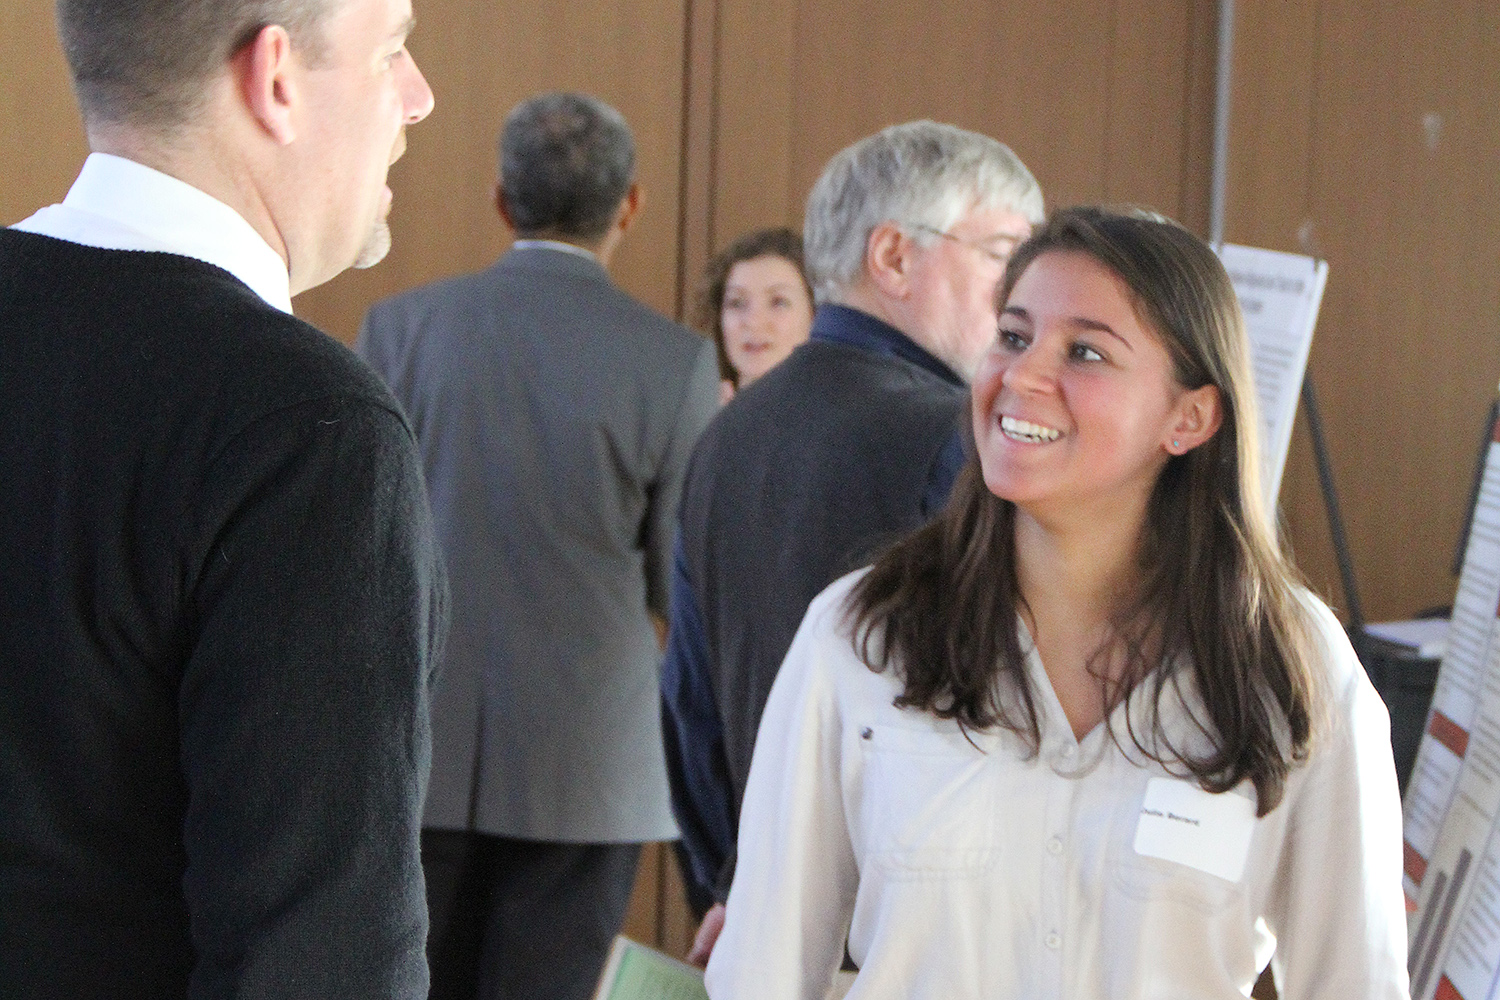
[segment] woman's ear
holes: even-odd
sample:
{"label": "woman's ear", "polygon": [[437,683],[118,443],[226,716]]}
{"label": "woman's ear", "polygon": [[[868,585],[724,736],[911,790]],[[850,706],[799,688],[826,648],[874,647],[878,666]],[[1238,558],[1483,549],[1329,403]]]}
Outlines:
{"label": "woman's ear", "polygon": [[1182,455],[1212,438],[1222,424],[1222,399],[1216,386],[1209,384],[1195,389],[1183,391],[1174,408],[1175,416],[1165,448],[1172,455]]}

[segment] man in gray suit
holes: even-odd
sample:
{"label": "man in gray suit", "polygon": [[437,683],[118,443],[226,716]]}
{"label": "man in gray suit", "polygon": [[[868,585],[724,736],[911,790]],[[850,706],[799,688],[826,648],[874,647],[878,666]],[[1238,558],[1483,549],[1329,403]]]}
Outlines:
{"label": "man in gray suit", "polygon": [[612,284],[604,268],[641,207],[633,139],[618,111],[589,96],[555,93],[526,100],[509,114],[501,138],[497,210],[519,239],[490,269],[405,293],[372,308],[356,348],[384,377],[406,408],[419,438],[437,528],[451,574],[453,627],[433,709],[433,770],[421,844],[429,894],[432,997],[586,998],[623,920],[642,842],[674,838],[657,708],[658,642],[650,614],[666,615],[675,514],[688,455],[717,406],[717,370],[713,345],[637,303]]}

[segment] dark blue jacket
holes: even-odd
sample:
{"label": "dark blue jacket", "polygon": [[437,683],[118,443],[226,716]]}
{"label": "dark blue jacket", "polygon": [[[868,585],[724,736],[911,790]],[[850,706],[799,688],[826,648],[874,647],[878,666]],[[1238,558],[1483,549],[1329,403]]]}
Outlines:
{"label": "dark blue jacket", "polygon": [[923,524],[944,502],[965,456],[960,422],[966,415],[967,388],[953,371],[894,328],[864,313],[840,306],[822,306],[817,313],[811,341],[733,400],[710,425],[694,450],[683,495],[671,597],[669,641],[662,675],[663,727],[674,808],[690,861],[690,880],[723,901],[733,874],[734,840],[758,723],[778,669],[811,599],[838,576],[868,562],[879,549]]}

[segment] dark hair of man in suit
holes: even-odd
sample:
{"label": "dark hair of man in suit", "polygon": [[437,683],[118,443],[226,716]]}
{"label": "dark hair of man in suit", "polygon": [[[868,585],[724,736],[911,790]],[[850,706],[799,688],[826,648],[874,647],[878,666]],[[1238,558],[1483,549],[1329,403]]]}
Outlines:
{"label": "dark hair of man in suit", "polygon": [[323,50],[319,24],[342,5],[343,0],[56,0],[55,12],[62,44],[84,120],[91,124],[123,124],[165,130],[192,122],[206,95],[205,83],[222,70],[227,61],[267,25],[282,25],[305,60],[316,62]]}
{"label": "dark hair of man in suit", "polygon": [[500,140],[500,198],[507,218],[521,238],[552,237],[583,244],[601,239],[609,230],[634,178],[636,155],[634,140],[624,119],[616,109],[589,95],[553,91],[533,97],[517,105],[507,117]]}

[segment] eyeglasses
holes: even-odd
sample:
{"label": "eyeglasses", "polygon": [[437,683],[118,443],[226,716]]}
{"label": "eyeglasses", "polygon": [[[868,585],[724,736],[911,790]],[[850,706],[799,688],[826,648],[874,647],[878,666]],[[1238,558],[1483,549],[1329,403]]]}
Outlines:
{"label": "eyeglasses", "polygon": [[976,242],[924,224],[911,224],[909,228],[955,242],[977,252],[1002,266],[1006,265],[1016,244],[1022,242],[1022,238],[1005,234],[997,234],[993,239],[1008,241],[1010,245],[1006,250],[1001,251],[982,243]]}

